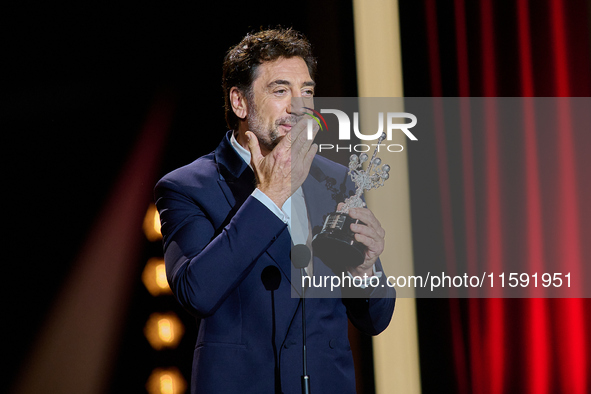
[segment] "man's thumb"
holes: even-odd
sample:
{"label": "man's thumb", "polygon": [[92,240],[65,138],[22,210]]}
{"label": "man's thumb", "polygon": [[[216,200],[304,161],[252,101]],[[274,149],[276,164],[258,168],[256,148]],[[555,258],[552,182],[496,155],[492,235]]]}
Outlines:
{"label": "man's thumb", "polygon": [[251,155],[251,158],[256,161],[258,161],[258,159],[261,155],[260,147],[258,141],[257,136],[256,138],[255,134],[250,131],[246,131],[245,135],[248,141],[248,147],[250,151]]}

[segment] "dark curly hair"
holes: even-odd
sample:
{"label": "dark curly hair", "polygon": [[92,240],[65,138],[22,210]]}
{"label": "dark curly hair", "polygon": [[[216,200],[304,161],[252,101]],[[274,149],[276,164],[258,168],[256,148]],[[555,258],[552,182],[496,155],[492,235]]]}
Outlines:
{"label": "dark curly hair", "polygon": [[256,78],[258,66],[264,62],[273,61],[279,58],[301,57],[307,65],[310,74],[313,79],[316,71],[316,60],[313,56],[310,42],[301,33],[290,28],[277,28],[247,34],[240,43],[230,49],[224,58],[222,84],[225,102],[225,116],[228,127],[234,130],[238,129],[239,119],[234,113],[230,102],[229,93],[232,87],[237,87],[246,97],[251,94],[252,84]]}

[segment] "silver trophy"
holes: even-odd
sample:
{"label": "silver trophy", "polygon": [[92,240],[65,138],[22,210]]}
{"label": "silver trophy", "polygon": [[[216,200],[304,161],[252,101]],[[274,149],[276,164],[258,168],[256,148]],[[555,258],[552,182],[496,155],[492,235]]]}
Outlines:
{"label": "silver trophy", "polygon": [[367,165],[367,169],[363,170],[362,166],[368,159],[368,154],[362,153],[358,156],[354,154],[350,156],[349,167],[349,174],[356,187],[356,193],[345,200],[342,208],[328,215],[321,231],[313,238],[312,245],[314,254],[321,258],[325,264],[336,271],[342,271],[349,267],[355,267],[363,263],[365,256],[366,246],[355,240],[354,235],[349,226],[354,223],[364,223],[350,217],[348,213],[351,208],[366,207],[365,203],[361,197],[364,191],[381,187],[389,177],[390,166],[385,164],[380,167],[381,159],[376,157],[380,143],[386,138],[386,134],[382,132],[372,156]]}

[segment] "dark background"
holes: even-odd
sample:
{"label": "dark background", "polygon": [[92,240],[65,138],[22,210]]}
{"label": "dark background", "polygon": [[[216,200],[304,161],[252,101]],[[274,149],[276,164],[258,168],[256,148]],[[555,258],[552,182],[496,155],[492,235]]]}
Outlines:
{"label": "dark background", "polygon": [[[11,382],[19,370],[77,256],[142,128],[151,106],[157,98],[167,97],[174,107],[163,161],[158,177],[214,149],[226,130],[221,87],[221,63],[227,49],[238,42],[247,32],[277,25],[290,26],[305,33],[313,44],[319,63],[317,79],[319,96],[356,96],[355,55],[351,3],[330,0],[322,2],[258,2],[237,6],[227,2],[195,3],[191,5],[160,5],[44,3],[6,6],[0,14],[3,68],[0,92],[0,117],[3,177],[2,198],[5,280],[3,308],[8,351],[4,352],[6,381]],[[111,384],[112,392],[140,392],[153,367],[184,364],[183,373],[188,374],[195,335],[189,316],[180,311],[171,296],[153,300],[137,278]],[[184,318],[187,332],[178,350],[157,353],[150,348],[141,331],[150,311],[173,309]],[[145,257],[160,254],[160,244],[147,242],[140,266]]]}
{"label": "dark background", "polygon": [[[154,100],[165,97],[172,103],[173,117],[158,177],[215,149],[225,131],[221,82],[221,64],[226,51],[248,32],[277,25],[290,26],[305,33],[313,44],[318,61],[317,96],[353,97],[357,95],[352,4],[337,0],[307,1],[293,3],[264,1],[253,3],[208,2],[189,5],[136,5],[42,4],[5,7],[0,16],[3,64],[0,119],[3,175],[2,204],[5,259],[4,314],[12,324],[3,326],[9,335],[5,381],[11,381],[25,358],[106,199],[140,133]],[[110,385],[111,392],[141,392],[149,373],[157,366],[177,365],[188,379],[195,335],[191,317],[179,308],[172,297],[152,298],[137,277]],[[418,312],[423,392],[456,391],[452,370],[447,301],[418,299]],[[400,1],[403,71],[406,97],[431,96],[428,56],[425,45],[427,39],[422,2]],[[184,319],[186,333],[178,350],[155,352],[144,339],[142,330],[149,312],[172,309]],[[359,376],[365,392],[374,392],[370,352],[359,353],[364,365]],[[442,62],[444,90],[449,96],[458,95],[452,63]],[[146,242],[137,270],[147,258],[160,253],[160,244]],[[419,193],[412,196],[414,204],[423,204],[424,221],[436,220]],[[443,54],[453,53],[453,47],[445,47],[452,26],[440,27]],[[438,7],[440,21],[452,20],[446,7]],[[366,349],[371,340],[362,336],[359,343]]]}

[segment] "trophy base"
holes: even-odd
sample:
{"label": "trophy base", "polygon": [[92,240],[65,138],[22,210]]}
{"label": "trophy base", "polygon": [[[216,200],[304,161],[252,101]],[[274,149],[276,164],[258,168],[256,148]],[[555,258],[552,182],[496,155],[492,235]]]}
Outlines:
{"label": "trophy base", "polygon": [[354,223],[363,223],[356,219],[353,219],[348,215],[344,213],[332,212],[327,218],[324,224],[322,231],[313,238],[312,245],[314,254],[318,257],[335,272],[341,272],[345,271],[347,267],[356,267],[363,263],[365,256],[366,246],[355,240],[354,234],[350,229],[350,225]]}

